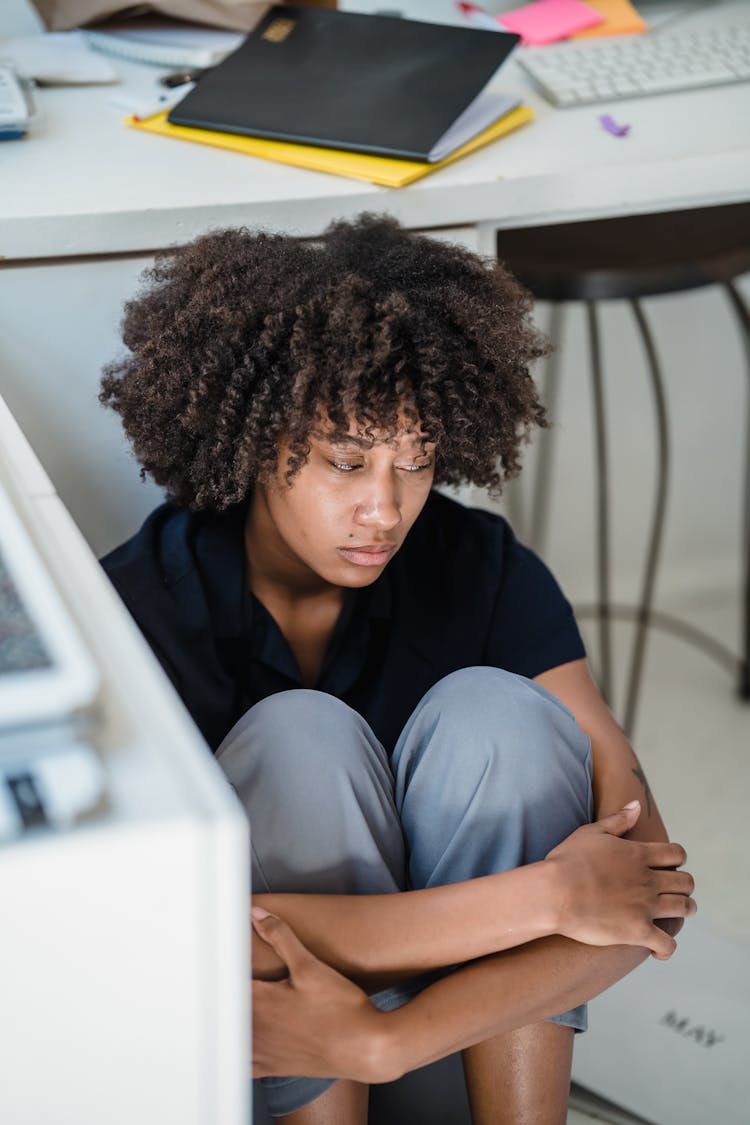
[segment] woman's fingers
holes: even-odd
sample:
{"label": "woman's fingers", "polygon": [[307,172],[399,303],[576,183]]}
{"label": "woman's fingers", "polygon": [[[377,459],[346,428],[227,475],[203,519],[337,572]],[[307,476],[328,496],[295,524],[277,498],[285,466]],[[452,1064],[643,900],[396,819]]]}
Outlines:
{"label": "woman's fingers", "polygon": [[677,948],[677,944],[673,937],[672,937],[656,926],[651,926],[651,939],[648,943],[648,947],[651,949],[653,957],[658,960],[666,960],[670,958]]}
{"label": "woman's fingers", "polygon": [[648,865],[653,868],[675,868],[683,866],[687,861],[687,853],[682,845],[675,843],[648,842],[642,844],[647,858]]}
{"label": "woman's fingers", "polygon": [[253,906],[251,911],[253,927],[261,938],[270,945],[287,966],[292,979],[306,968],[318,963],[316,958],[302,943],[284,920],[266,911],[262,908]]}
{"label": "woman's fingers", "polygon": [[693,898],[680,894],[663,894],[659,896],[654,918],[690,917],[697,912],[697,904]]}
{"label": "woman's fingers", "polygon": [[660,870],[654,873],[657,889],[660,894],[667,894],[692,895],[695,888],[694,880],[691,873],[682,871]]}
{"label": "woman's fingers", "polygon": [[596,821],[591,826],[592,830],[608,833],[617,836],[622,836],[634,827],[640,815],[641,807],[639,801],[633,801],[618,811]]}

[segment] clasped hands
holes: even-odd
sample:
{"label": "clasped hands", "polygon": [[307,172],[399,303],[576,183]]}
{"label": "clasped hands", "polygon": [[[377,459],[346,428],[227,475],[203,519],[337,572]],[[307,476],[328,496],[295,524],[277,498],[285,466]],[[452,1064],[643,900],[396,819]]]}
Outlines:
{"label": "clasped hands", "polygon": [[[633,802],[620,811],[576,830],[548,854],[542,864],[548,866],[551,903],[548,932],[596,946],[629,945],[647,948],[656,959],[667,960],[677,947],[673,936],[697,909],[693,898],[694,880],[688,872],[675,870],[686,862],[686,853],[680,844],[621,839],[637,823],[641,805]],[[377,1009],[363,990],[307,950],[284,920],[258,907],[252,907],[253,928],[287,966],[287,977],[276,981],[253,980],[253,1077],[299,1074],[314,1077],[336,1077],[371,1083],[393,1080],[406,1070],[388,1034],[388,1016]]]}
{"label": "clasped hands", "polygon": [[548,853],[545,862],[555,865],[559,873],[556,933],[586,944],[600,946],[619,944],[634,945],[649,949],[654,959],[667,960],[676,950],[675,938],[655,923],[669,919],[679,921],[671,930],[677,933],[687,917],[695,913],[697,906],[692,898],[694,879],[688,872],[676,870],[687,862],[686,850],[678,843],[633,841],[620,838],[635,825],[640,813],[640,803],[633,802],[622,810],[578,829]]}

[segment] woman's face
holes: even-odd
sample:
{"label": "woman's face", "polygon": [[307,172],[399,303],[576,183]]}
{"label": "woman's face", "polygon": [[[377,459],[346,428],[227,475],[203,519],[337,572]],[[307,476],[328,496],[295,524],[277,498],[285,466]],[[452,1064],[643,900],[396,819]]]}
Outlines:
{"label": "woman's face", "polygon": [[249,524],[264,542],[254,545],[268,557],[269,547],[282,572],[293,578],[296,573],[302,581],[314,575],[326,583],[341,587],[360,587],[372,584],[401,546],[425,503],[434,479],[434,444],[425,444],[420,430],[408,432],[405,426],[390,437],[363,438],[352,425],[346,433],[323,426],[317,436],[310,437],[310,458],[288,485],[285,476],[290,449],[286,441],[281,444],[275,478],[255,489]]}

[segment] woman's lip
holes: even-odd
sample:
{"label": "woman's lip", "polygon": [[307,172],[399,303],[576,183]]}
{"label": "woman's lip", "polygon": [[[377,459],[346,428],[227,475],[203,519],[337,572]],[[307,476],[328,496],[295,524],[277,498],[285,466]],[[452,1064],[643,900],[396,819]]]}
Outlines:
{"label": "woman's lip", "polygon": [[354,548],[338,548],[339,552],[349,561],[356,565],[367,566],[378,566],[383,564],[393,554],[395,547],[391,545],[385,545],[381,548],[366,547]]}

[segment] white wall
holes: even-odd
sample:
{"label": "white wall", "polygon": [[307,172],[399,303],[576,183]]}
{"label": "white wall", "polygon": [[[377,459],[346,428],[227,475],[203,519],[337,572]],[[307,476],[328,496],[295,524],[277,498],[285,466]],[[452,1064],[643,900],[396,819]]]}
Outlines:
{"label": "white wall", "polygon": [[116,416],[97,404],[98,385],[103,365],[117,354],[119,345],[118,328],[124,300],[135,291],[138,276],[149,260],[139,259],[0,270],[0,391],[53,481],[61,497],[97,555],[112,547],[136,529],[144,515],[160,501],[160,490],[140,481],[138,467],[129,453]]}
{"label": "white wall", "polygon": [[17,36],[34,34],[43,28],[42,21],[35,9],[31,5],[30,0],[2,0],[2,10],[0,10],[0,35]]}

